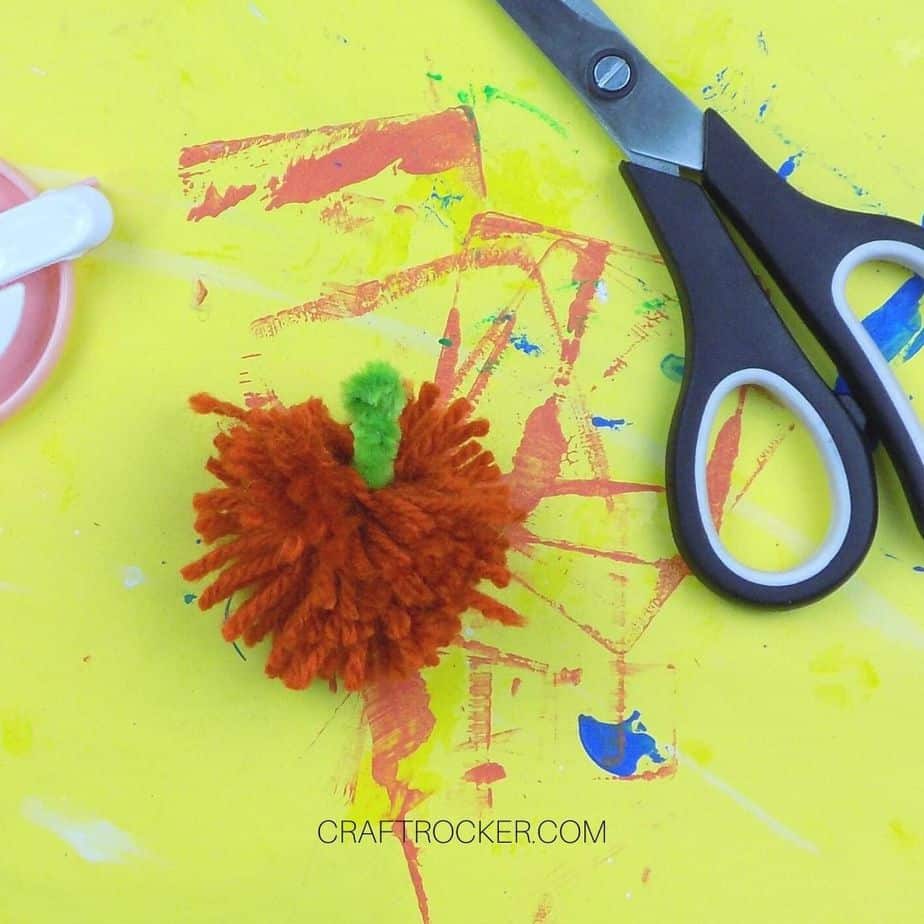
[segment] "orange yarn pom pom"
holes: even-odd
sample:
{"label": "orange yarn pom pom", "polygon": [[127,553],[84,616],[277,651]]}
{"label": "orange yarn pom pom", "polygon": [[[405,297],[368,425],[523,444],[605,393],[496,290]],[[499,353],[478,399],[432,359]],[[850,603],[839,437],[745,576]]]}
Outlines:
{"label": "orange yarn pom pom", "polygon": [[377,679],[403,677],[424,666],[438,664],[438,652],[459,634],[463,612],[471,607],[504,624],[520,624],[520,615],[476,589],[485,578],[500,588],[509,583],[506,530],[521,519],[492,455],[475,440],[489,433],[487,421],[470,419],[473,408],[464,398],[440,407],[438,387],[426,383],[399,416],[401,436],[391,485],[372,491],[353,467],[353,435],[350,428],[333,420],[323,402],[315,398],[297,406],[246,410],[203,394],[190,399],[195,412],[220,414],[236,422],[213,440],[218,453],[205,467],[225,485],[195,496],[196,529],[206,543],[223,542],[181,573],[191,581],[221,571],[199,600],[203,611],[247,587],[253,591],[223,625],[224,638],[253,644],[273,635],[266,673],[299,690],[318,676],[353,691]]}

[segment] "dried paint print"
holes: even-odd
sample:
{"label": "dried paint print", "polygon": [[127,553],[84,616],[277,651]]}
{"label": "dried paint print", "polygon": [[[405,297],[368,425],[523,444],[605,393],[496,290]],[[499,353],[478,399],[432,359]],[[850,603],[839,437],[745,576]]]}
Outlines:
{"label": "dried paint print", "polygon": [[[336,278],[317,278],[301,299],[243,318],[248,373],[240,379],[248,407],[278,401],[269,372],[265,391],[255,391],[252,368],[306,347],[319,326],[362,323],[412,358],[450,396],[465,396],[495,422],[492,446],[528,519],[513,537],[514,584],[498,597],[537,627],[499,636],[467,629],[437,668],[398,684],[380,684],[364,692],[360,754],[345,792],[354,807],[374,806],[394,823],[422,922],[431,920],[424,847],[399,838],[396,827],[444,790],[465,793],[474,812],[490,812],[501,788],[517,784],[507,759],[525,752],[568,754],[561,770],[584,780],[647,782],[672,776],[679,766],[672,716],[649,714],[646,691],[651,684],[675,685],[674,665],[646,663],[632,653],[690,573],[670,542],[664,507],[663,459],[634,449],[633,422],[646,396],[621,393],[626,370],[645,363],[651,385],[671,406],[683,368],[679,312],[660,256],[554,224],[492,208],[491,182],[475,112],[465,105],[445,111],[196,144],[181,151],[177,172],[188,203],[188,222],[216,227],[240,213],[270,236],[283,212],[300,208],[312,234],[334,238],[343,252],[361,254],[379,228],[385,264],[366,277],[345,259]],[[716,520],[746,493],[733,491],[732,469],[744,464],[753,485],[787,434],[750,462],[740,458],[742,426],[750,394],[745,390],[722,424],[707,471]],[[458,773],[436,785],[425,770],[438,741],[449,741]],[[609,676],[610,698],[582,708],[583,683],[589,673]],[[546,713],[531,720],[516,709],[526,690],[541,691]],[[584,572],[606,575],[607,594],[588,598],[579,577]],[[429,227],[429,253],[413,235]],[[560,661],[558,638],[568,639],[568,661]],[[628,300],[636,307],[626,312],[615,306]]]}

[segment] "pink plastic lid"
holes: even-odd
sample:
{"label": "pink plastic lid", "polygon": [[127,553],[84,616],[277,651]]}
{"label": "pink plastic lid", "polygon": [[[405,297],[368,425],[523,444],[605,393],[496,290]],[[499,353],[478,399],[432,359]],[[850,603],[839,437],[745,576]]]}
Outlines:
{"label": "pink plastic lid", "polygon": [[[0,355],[0,419],[7,418],[33,396],[49,375],[59,359],[72,318],[74,297],[74,277],[71,262],[62,262],[34,272],[19,281],[24,288],[24,300],[19,322]],[[35,197],[38,193],[28,180],[14,168],[0,160],[0,211],[4,211]]]}

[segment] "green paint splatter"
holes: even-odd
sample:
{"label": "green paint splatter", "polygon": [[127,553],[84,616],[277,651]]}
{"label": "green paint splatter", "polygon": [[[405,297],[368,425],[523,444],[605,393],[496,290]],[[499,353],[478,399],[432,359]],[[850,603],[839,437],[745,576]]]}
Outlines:
{"label": "green paint splatter", "polygon": [[483,89],[483,94],[487,103],[503,102],[525,111],[537,117],[562,137],[567,137],[568,132],[564,125],[552,116],[527,100],[508,93],[494,86],[486,85]]}
{"label": "green paint splatter", "polygon": [[505,323],[513,319],[513,315],[507,312],[502,312],[498,314],[491,314],[481,319],[480,324],[483,325],[501,323]]}
{"label": "green paint splatter", "polygon": [[453,341],[449,338],[444,337],[439,339],[438,342],[441,346],[448,348],[453,347]]}
{"label": "green paint splatter", "polygon": [[434,188],[430,197],[430,201],[435,201],[442,209],[447,210],[457,203],[462,201],[464,197],[460,194],[452,194],[442,195]]}
{"label": "green paint splatter", "polygon": [[681,383],[683,379],[685,370],[685,358],[673,354],[669,354],[662,360],[660,368],[663,374],[672,381],[677,383]]}
{"label": "green paint splatter", "polygon": [[[461,104],[474,107],[481,100],[489,104],[499,102],[516,107],[536,117],[562,137],[568,137],[568,129],[554,117],[526,99],[507,92],[493,85],[485,85],[480,91],[471,86],[456,93],[456,97]],[[427,72],[426,76],[431,80],[438,82],[444,82],[444,75],[436,72]]]}
{"label": "green paint splatter", "polygon": [[635,313],[639,315],[643,315],[664,310],[667,306],[667,299],[660,297],[654,297],[642,303],[639,307],[635,309]]}

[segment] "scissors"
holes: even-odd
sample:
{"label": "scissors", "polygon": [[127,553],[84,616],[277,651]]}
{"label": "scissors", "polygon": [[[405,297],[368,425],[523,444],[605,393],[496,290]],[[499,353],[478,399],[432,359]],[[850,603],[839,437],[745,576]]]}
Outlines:
{"label": "scissors", "polygon": [[[840,210],[804,196],[768,167],[715,110],[701,110],[653,66],[599,7],[589,0],[497,0],[500,5],[567,78],[625,154],[621,170],[671,273],[682,306],[687,355],[681,392],[667,441],[666,490],[671,527],[678,549],[693,572],[716,593],[757,606],[780,608],[809,604],[834,591],[854,573],[870,549],[878,519],[878,499],[872,455],[872,431],[881,440],[898,473],[918,530],[924,535],[924,431],[909,400],[876,344],[850,310],[846,295],[847,278],[860,264],[887,260],[924,276],[924,228],[900,219]],[[766,571],[742,564],[724,545],[711,516],[706,474],[708,444],[715,418],[725,397],[745,384],[760,387],[789,408],[810,433],[827,471],[833,513],[822,545],[804,562],[785,571]],[[850,393],[836,395],[820,377],[782,321],[725,228],[720,211],[746,241],[833,360]]]}

